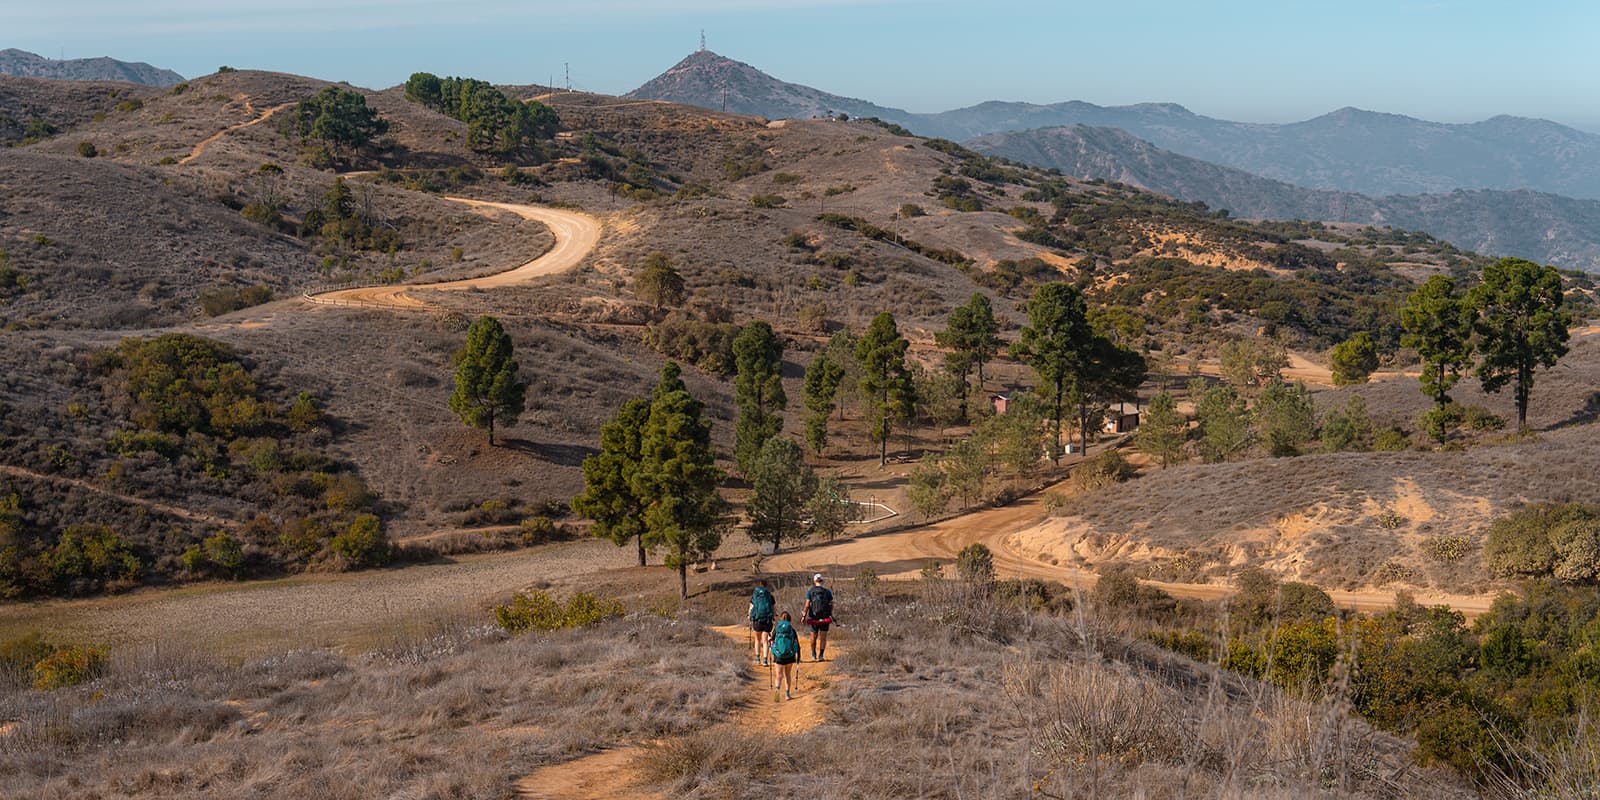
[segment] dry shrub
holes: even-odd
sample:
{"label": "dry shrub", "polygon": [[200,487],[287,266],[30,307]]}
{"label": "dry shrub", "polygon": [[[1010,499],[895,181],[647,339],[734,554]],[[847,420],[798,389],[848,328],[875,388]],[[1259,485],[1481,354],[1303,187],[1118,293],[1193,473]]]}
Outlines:
{"label": "dry shrub", "polygon": [[699,786],[734,783],[747,784],[774,770],[789,770],[795,768],[781,739],[717,727],[666,740],[648,747],[636,762],[643,777],[651,782],[668,783],[680,792]]}

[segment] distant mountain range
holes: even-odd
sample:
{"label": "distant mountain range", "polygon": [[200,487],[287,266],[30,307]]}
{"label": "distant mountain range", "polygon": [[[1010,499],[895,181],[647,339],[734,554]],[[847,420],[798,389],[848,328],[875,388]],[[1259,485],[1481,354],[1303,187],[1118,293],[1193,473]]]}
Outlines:
{"label": "distant mountain range", "polygon": [[1077,101],[1045,105],[997,101],[935,114],[917,114],[778,80],[749,65],[702,50],[630,93],[630,97],[665,100],[771,118],[807,117],[830,112],[876,117],[902,125],[916,133],[960,141],[996,132],[1076,125],[1117,128],[1177,153],[1305,187],[1380,195],[1446,192],[1459,188],[1526,189],[1600,200],[1600,137],[1548,121],[1502,116],[1472,124],[1445,124],[1348,108],[1302,122],[1276,125],[1233,122],[1198,115],[1179,105],[1159,103],[1106,107]]}
{"label": "distant mountain range", "polygon": [[977,151],[1043,167],[1052,167],[1072,176],[1113,180],[1229,211],[1233,216],[1260,219],[1300,219],[1382,225],[1424,231],[1467,249],[1493,255],[1516,255],[1563,266],[1600,272],[1600,202],[1526,190],[1458,190],[1442,193],[1372,197],[1356,193],[1304,188],[1165,150],[1119,129],[1074,126],[992,134],[971,140],[967,144]]}
{"label": "distant mountain range", "polygon": [[17,49],[0,50],[0,74],[50,79],[92,81],[122,81],[158,87],[172,86],[185,80],[178,73],[141,62],[125,62],[107,57],[59,60]]}

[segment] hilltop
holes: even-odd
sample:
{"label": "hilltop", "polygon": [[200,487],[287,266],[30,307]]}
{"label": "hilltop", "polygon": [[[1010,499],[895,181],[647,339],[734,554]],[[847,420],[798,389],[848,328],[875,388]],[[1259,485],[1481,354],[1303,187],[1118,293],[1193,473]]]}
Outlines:
{"label": "hilltop", "polygon": [[0,74],[60,80],[83,81],[120,81],[156,87],[168,87],[183,82],[183,76],[171,70],[159,68],[143,62],[127,62],[107,57],[58,60],[14,48],[0,50]]}
{"label": "hilltop", "polygon": [[908,112],[881,107],[867,101],[843,97],[802,85],[781,81],[747,64],[717,54],[709,50],[699,50],[691,54],[669,69],[624,96],[628,98],[658,100],[775,119],[800,119],[841,114],[859,117],[873,116],[897,120],[906,116]]}
{"label": "hilltop", "polygon": [[1073,176],[1117,181],[1191,201],[1199,201],[1242,218],[1344,222],[1424,231],[1466,248],[1491,255],[1516,255],[1569,268],[1600,272],[1600,200],[1583,200],[1527,190],[1461,189],[1445,193],[1372,197],[1351,192],[1310,189],[1167,151],[1120,129],[1074,126],[989,134],[967,142],[974,150],[1064,172]]}

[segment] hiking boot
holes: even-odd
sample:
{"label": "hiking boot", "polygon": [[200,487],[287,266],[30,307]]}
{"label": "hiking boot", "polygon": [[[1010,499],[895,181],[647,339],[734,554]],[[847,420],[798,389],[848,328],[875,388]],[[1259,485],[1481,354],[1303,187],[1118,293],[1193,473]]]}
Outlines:
{"label": "hiking boot", "polygon": [[785,694],[785,699],[788,700],[793,700],[792,695],[791,693],[786,691]]}

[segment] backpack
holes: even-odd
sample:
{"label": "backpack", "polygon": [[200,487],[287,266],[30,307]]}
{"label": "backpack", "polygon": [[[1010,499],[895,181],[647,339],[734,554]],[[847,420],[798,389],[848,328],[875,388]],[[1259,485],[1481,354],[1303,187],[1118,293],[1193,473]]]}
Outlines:
{"label": "backpack", "polygon": [[775,660],[781,660],[798,657],[799,651],[798,637],[792,625],[786,621],[779,621],[774,631],[771,652]]}
{"label": "backpack", "polygon": [[757,586],[753,591],[751,601],[750,619],[754,621],[770,621],[774,615],[774,599],[771,593],[766,588]]}
{"label": "backpack", "polygon": [[826,620],[832,618],[832,600],[831,591],[823,587],[815,587],[808,592],[809,610],[808,618],[815,620]]}

